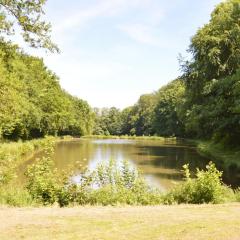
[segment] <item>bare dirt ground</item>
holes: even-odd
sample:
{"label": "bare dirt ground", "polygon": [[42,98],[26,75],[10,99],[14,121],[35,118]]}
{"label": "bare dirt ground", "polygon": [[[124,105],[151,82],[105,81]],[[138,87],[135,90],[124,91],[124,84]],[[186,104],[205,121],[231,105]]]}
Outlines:
{"label": "bare dirt ground", "polygon": [[4,207],[0,208],[0,240],[6,240],[19,239],[38,240],[43,239],[56,240],[60,239],[67,240],[67,239],[102,240],[166,240],[164,239],[205,240],[209,239],[216,240],[240,240],[240,204],[215,205],[202,205],[198,206],[194,205],[167,206],[145,207],[94,207],[56,208],[8,208]]}

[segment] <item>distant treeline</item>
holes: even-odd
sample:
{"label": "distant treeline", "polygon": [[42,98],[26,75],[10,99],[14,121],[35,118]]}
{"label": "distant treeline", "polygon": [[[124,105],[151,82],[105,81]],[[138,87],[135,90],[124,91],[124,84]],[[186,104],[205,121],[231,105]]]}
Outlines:
{"label": "distant treeline", "polygon": [[135,105],[121,111],[115,108],[95,110],[98,116],[94,132],[96,134],[103,134],[120,135],[124,134],[135,135],[154,135],[212,139],[216,141],[235,145],[239,144],[240,134],[240,20],[240,0],[229,0],[221,3],[212,11],[210,22],[202,27],[192,38],[188,51],[192,56],[192,60],[181,60],[180,63],[182,71],[182,76],[163,87],[158,91],[152,94],[143,95]]}
{"label": "distant treeline", "polygon": [[75,135],[79,136],[91,133],[94,122],[94,114],[87,102],[72,96],[60,88],[58,77],[49,70],[44,64],[42,59],[25,54],[19,50],[17,46],[0,40],[0,138],[9,139],[29,139],[38,137],[42,137],[46,135]]}

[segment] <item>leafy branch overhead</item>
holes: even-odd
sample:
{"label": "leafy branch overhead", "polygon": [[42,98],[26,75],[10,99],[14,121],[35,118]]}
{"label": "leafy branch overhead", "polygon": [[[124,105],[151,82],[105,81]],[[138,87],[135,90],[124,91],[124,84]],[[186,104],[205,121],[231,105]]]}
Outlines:
{"label": "leafy branch overhead", "polygon": [[47,49],[52,52],[59,52],[57,45],[52,42],[50,35],[51,29],[51,25],[47,22],[42,19],[45,13],[44,12],[43,7],[47,0],[0,0],[0,34],[2,35],[6,34],[11,35],[15,34],[15,26],[16,24],[20,27],[23,38],[31,47],[38,48],[43,48]]}

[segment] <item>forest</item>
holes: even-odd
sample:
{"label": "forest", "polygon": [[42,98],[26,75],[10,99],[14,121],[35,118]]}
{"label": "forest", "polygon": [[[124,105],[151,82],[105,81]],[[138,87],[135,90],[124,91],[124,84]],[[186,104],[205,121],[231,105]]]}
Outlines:
{"label": "forest", "polygon": [[191,54],[191,59],[185,60],[184,58],[180,59],[180,66],[182,71],[182,75],[157,91],[151,94],[142,95],[136,104],[121,111],[115,108],[99,110],[95,110],[97,118],[96,125],[94,129],[94,134],[121,135],[147,135],[172,136],[196,139],[208,139],[228,145],[239,145],[240,133],[240,28],[239,24],[240,12],[240,0],[228,0],[218,5],[212,13],[209,23],[200,28],[191,39],[191,43],[187,51]]}
{"label": "forest", "polygon": [[80,99],[69,94],[60,87],[59,81],[58,77],[45,66],[42,59],[25,54],[15,45],[1,41],[0,48],[0,72],[1,76],[0,81],[0,137],[4,139],[9,139],[14,140],[23,139],[23,140],[42,137],[46,135],[65,135],[82,136],[90,133],[94,122],[94,114],[87,102]]}

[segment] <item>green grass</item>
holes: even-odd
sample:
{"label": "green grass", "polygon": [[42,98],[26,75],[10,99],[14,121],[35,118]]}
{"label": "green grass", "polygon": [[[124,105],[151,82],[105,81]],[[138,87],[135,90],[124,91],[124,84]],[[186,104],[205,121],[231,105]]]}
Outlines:
{"label": "green grass", "polygon": [[18,142],[0,143],[0,187],[7,184],[13,180],[15,178],[16,174],[16,169],[17,169],[19,165],[23,163],[29,159],[38,151],[49,145],[49,144],[54,142],[56,139],[52,137],[47,137],[47,138],[28,141],[23,142],[21,141]]}
{"label": "green grass", "polygon": [[232,164],[236,164],[239,168],[240,166],[240,148],[231,148],[227,147],[222,144],[217,144],[210,141],[196,141],[197,145],[197,150],[202,156],[209,157],[215,161],[220,161],[228,165]]}
{"label": "green grass", "polygon": [[130,136],[126,135],[116,136],[108,135],[110,136],[104,135],[87,135],[89,136],[84,136],[81,138],[92,139],[118,139],[141,140],[158,140],[162,141],[169,140],[176,140],[176,138],[174,137],[164,138],[166,137],[152,136]]}
{"label": "green grass", "polygon": [[193,240],[228,240],[239,239],[240,233],[240,204],[229,204],[225,205],[190,205],[168,206],[144,207],[94,207],[66,208],[62,209],[56,208],[4,208],[0,209],[0,240],[16,239],[39,240],[47,239],[62,240],[74,240],[78,239],[91,240],[147,240]]}
{"label": "green grass", "polygon": [[37,204],[32,198],[32,197],[26,189],[17,187],[10,186],[7,186],[0,188],[0,205],[18,207],[37,206]]}
{"label": "green grass", "polygon": [[0,143],[0,153],[3,155],[8,156],[16,161],[20,161],[24,160],[29,157],[38,150],[45,146],[49,141],[53,141],[54,138],[52,137],[46,137],[48,138],[40,139],[36,139],[28,141],[20,141],[16,142]]}

